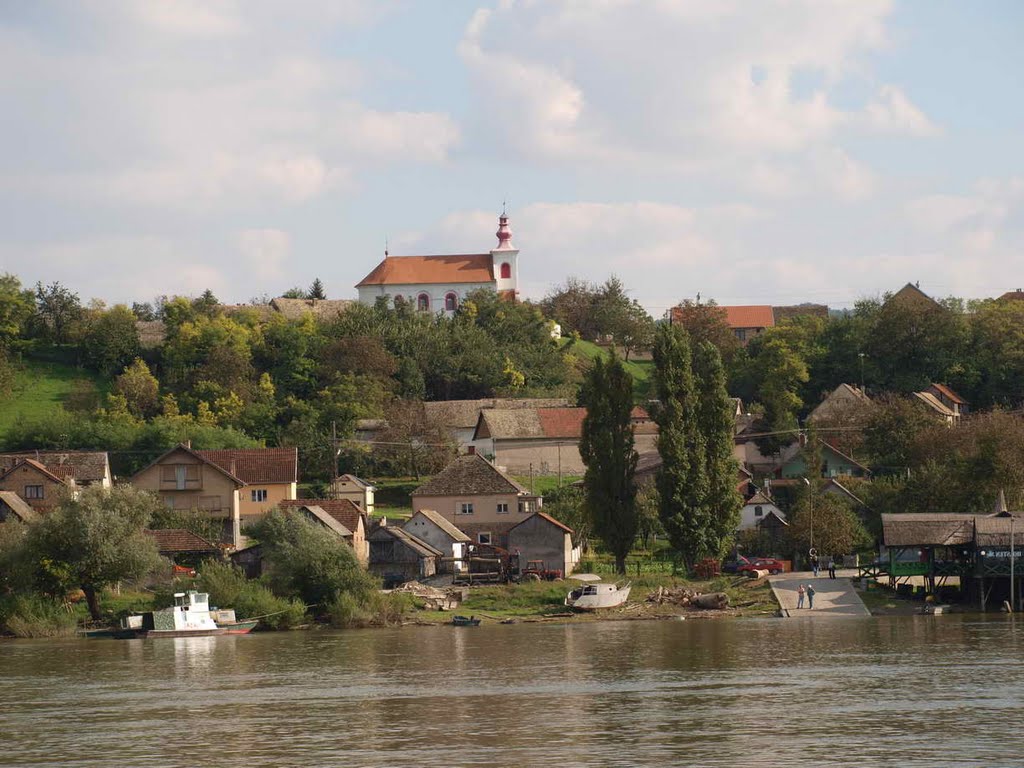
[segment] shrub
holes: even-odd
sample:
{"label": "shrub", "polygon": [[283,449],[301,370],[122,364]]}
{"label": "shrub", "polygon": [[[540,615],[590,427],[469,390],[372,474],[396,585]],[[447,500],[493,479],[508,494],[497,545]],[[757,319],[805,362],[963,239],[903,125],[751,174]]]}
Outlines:
{"label": "shrub", "polygon": [[361,599],[352,593],[340,593],[327,607],[327,616],[332,627],[345,628],[376,626],[387,626],[400,623],[406,614],[412,611],[415,606],[413,595],[402,593],[371,592]]}
{"label": "shrub", "polygon": [[363,627],[369,624],[371,615],[362,602],[350,593],[341,593],[328,605],[326,613],[331,626],[337,628]]}
{"label": "shrub", "polygon": [[261,617],[261,626],[272,629],[288,629],[303,623],[306,618],[306,608],[300,600],[291,600],[277,596],[263,583],[247,580],[240,568],[227,563],[208,562],[203,567],[197,580],[197,588],[208,593],[211,605],[234,609],[238,619]]}
{"label": "shrub", "polygon": [[74,636],[77,626],[77,619],[63,604],[48,598],[29,596],[20,596],[6,599],[0,610],[0,623],[5,631],[22,638],[63,637]]}

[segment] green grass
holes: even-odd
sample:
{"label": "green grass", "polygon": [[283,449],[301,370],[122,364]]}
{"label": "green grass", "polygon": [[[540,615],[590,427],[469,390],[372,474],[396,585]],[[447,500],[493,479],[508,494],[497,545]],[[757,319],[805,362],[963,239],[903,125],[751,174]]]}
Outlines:
{"label": "green grass", "polygon": [[20,366],[15,374],[11,394],[0,402],[0,439],[19,417],[36,418],[47,415],[57,408],[62,407],[78,382],[87,382],[93,384],[101,395],[107,389],[106,382],[88,371],[63,363],[51,361],[27,360]]}
{"label": "green grass", "polygon": [[[634,382],[634,399],[638,402],[647,401],[651,378],[653,374],[654,365],[652,360],[631,360],[623,364],[633,378]],[[573,342],[571,338],[563,338],[561,342],[563,351],[574,354],[578,357],[591,360],[608,354],[607,348],[601,347],[594,343],[582,340]]]}
{"label": "green grass", "polygon": [[[559,480],[557,475],[535,475],[533,479],[533,490],[536,494],[545,496],[559,487]],[[561,482],[562,487],[569,485],[581,479],[581,476],[571,475],[562,475]],[[514,476],[514,479],[524,487],[530,490],[531,481],[529,476]]]}

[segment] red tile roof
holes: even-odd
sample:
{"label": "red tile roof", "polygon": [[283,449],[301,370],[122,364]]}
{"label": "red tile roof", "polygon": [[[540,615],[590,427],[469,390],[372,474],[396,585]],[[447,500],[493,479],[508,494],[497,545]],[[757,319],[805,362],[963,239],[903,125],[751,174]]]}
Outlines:
{"label": "red tile roof", "polygon": [[540,423],[543,435],[550,438],[580,438],[582,434],[582,424],[586,414],[586,408],[545,408],[536,410],[537,417]]}
{"label": "red tile roof", "polygon": [[62,472],[59,468],[55,468],[59,472],[55,472],[41,463],[33,459],[26,458],[22,458],[9,467],[6,471],[0,469],[0,478],[12,473],[21,466],[27,466],[31,467],[53,481],[67,485],[70,485],[73,478],[73,473]]}
{"label": "red tile roof", "polygon": [[235,476],[247,484],[272,483],[290,483],[297,482],[298,466],[297,448],[265,448],[261,449],[218,450],[201,450],[195,451],[199,456]]}
{"label": "red tile roof", "polygon": [[143,531],[146,535],[154,539],[161,554],[170,553],[197,552],[219,552],[219,548],[214,544],[186,529],[157,529]]}
{"label": "red tile roof", "polygon": [[299,499],[295,500],[286,500],[279,502],[279,507],[284,511],[305,506],[317,506],[350,531],[356,533],[360,518],[365,519],[365,512],[358,505],[347,499],[340,500],[324,499]]}
{"label": "red tile roof", "polygon": [[463,255],[405,256],[388,256],[356,286],[386,285],[468,283],[494,282],[493,261],[491,254],[468,254]]}
{"label": "red tile roof", "polygon": [[774,313],[771,305],[751,305],[749,306],[724,306],[720,308],[726,312],[726,322],[731,329],[751,328],[765,328],[774,326]]}

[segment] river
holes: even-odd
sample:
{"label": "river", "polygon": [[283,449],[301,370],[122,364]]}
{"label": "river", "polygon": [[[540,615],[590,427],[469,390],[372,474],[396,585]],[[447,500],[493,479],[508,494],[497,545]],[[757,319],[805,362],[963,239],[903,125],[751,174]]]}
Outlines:
{"label": "river", "polygon": [[194,768],[198,766],[725,766],[986,766],[1023,764],[1024,618],[953,616],[833,620],[791,619],[529,624],[472,628],[426,627],[338,632],[265,633],[246,636],[142,641],[92,640],[8,641],[0,642],[0,764],[7,766],[137,766]]}

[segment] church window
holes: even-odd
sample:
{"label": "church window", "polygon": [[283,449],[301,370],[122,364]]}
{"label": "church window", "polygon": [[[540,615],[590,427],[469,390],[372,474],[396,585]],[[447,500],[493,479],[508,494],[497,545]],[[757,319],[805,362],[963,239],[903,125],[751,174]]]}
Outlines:
{"label": "church window", "polygon": [[501,279],[511,279],[511,268],[510,264],[506,262],[501,264],[500,273]]}
{"label": "church window", "polygon": [[425,293],[420,293],[417,299],[417,309],[420,311],[428,311],[430,308],[430,301],[429,296]]}
{"label": "church window", "polygon": [[456,311],[458,306],[458,302],[457,295],[452,292],[445,295],[445,311]]}

